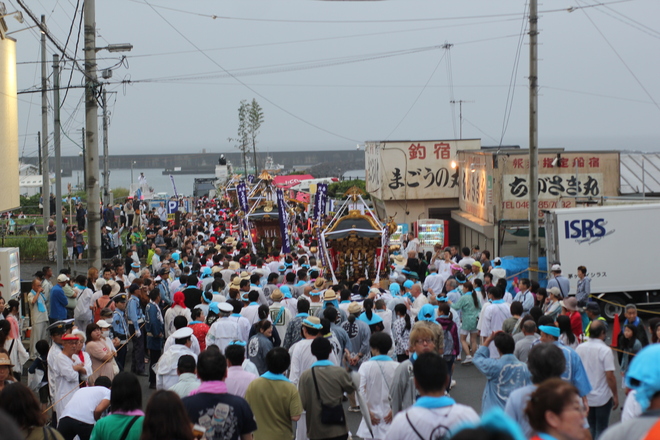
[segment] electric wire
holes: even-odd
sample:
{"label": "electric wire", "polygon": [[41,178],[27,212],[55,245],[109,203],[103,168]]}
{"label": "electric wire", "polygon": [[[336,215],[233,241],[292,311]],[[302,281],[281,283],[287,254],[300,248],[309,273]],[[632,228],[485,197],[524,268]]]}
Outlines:
{"label": "electric wire", "polygon": [[501,146],[508,127],[512,111],[515,93],[517,77],[521,54],[522,47],[527,28],[527,15],[528,1],[526,0],[524,5],[523,18],[517,46],[510,78],[509,83],[509,89],[507,93],[503,118],[501,136],[498,145]]}
{"label": "electric wire", "polygon": [[243,76],[248,76],[305,70],[342,65],[412,54],[440,49],[442,47],[437,45],[417,48],[361,55],[304,61],[253,67],[240,68],[218,72],[213,72],[181,75],[133,80],[130,82],[167,82],[172,81],[223,78]]}
{"label": "electric wire", "polygon": [[[26,137],[25,135],[24,139],[22,153],[23,155],[25,152],[26,145],[27,139],[27,131],[29,126],[32,108],[33,96],[31,96],[30,99],[30,106],[28,106],[28,112],[25,124]],[[34,74],[33,81],[36,81],[39,66],[35,66],[35,70]]]}
{"label": "electric wire", "polygon": [[[74,51],[74,55],[77,54],[80,40],[80,36],[82,28],[83,18],[83,12],[81,11],[78,25],[78,29],[75,47]],[[69,88],[71,85],[74,69],[71,69],[69,76],[67,87],[65,91],[64,97],[60,106],[61,107],[66,101],[69,92]],[[76,7],[76,13],[79,5],[80,0],[77,0]],[[65,45],[65,49],[69,41],[70,33],[68,38],[67,36],[67,41]],[[74,18],[72,19],[75,21],[76,14],[74,12]],[[73,27],[73,21],[72,22],[72,29]]]}
{"label": "electric wire", "polygon": [[463,120],[472,126],[480,132],[486,136],[491,139],[495,142],[498,142],[498,140],[494,137],[484,131],[465,117],[466,116],[463,116]]}
{"label": "electric wire", "polygon": [[[606,15],[646,34],[652,37],[656,38],[660,38],[660,31],[652,28],[638,21],[633,19],[614,9],[606,5],[601,5],[604,7],[596,9],[596,10]],[[605,10],[611,11],[611,13],[606,12]],[[620,17],[616,17],[614,14],[618,15]]]}
{"label": "electric wire", "polygon": [[437,63],[426,82],[411,105],[401,119],[397,124],[386,137],[385,139],[389,140],[392,135],[404,121],[410,112],[414,107],[426,89],[432,78],[445,57],[449,51],[445,51],[440,58]]}
{"label": "electric wire", "polygon": [[[583,12],[587,18],[605,41],[610,48],[615,54],[647,96],[649,97],[657,109],[660,110],[660,106],[647,89],[641,81],[633,71],[628,65],[623,58],[610,42],[604,34],[592,19],[589,15],[585,9]],[[576,0],[579,2],[581,0]]]}
{"label": "electric wire", "polygon": [[451,49],[450,51],[452,45],[445,43],[444,47],[446,51],[447,55],[446,60],[446,67],[447,79],[449,87],[450,105],[450,109],[454,139],[458,139],[456,125],[455,105],[454,103],[455,101],[453,83],[453,77],[451,59]]}
{"label": "electric wire", "polygon": [[228,74],[234,79],[256,95],[277,108],[294,118],[306,124],[326,133],[339,138],[353,142],[359,143],[361,141],[350,138],[331,131],[317,125],[289,111],[266,97],[255,89],[249,86],[232,74],[211,57],[202,50],[191,40],[184,34],[180,31],[169,21],[145,0],[145,3],[149,5],[156,14],[163,20],[177,33],[200,52],[203,56]]}
{"label": "electric wire", "polygon": [[[243,21],[286,23],[321,24],[357,24],[398,23],[461,20],[466,20],[490,18],[513,17],[519,17],[520,13],[487,14],[483,15],[460,16],[450,17],[436,17],[401,19],[365,20],[306,20],[284,19],[258,18],[236,17],[227,16],[190,11],[153,4],[145,0],[141,1],[137,0],[128,0],[134,3],[146,5],[153,9],[157,8],[212,19]],[[581,6],[566,8],[562,8],[539,11],[539,13],[570,12],[580,9],[603,6],[605,5],[628,2],[634,0],[618,0],[610,2],[605,2],[594,5]]]}

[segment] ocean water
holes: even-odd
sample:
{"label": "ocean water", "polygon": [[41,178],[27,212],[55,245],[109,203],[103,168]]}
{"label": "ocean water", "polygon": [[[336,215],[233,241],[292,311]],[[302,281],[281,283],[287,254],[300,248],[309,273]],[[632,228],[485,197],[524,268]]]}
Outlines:
{"label": "ocean water", "polygon": [[[162,169],[139,169],[135,168],[133,171],[133,181],[137,184],[137,179],[141,172],[143,172],[147,180],[148,185],[154,188],[154,193],[165,192],[169,195],[174,195],[172,181],[168,175],[162,175]],[[175,185],[178,194],[186,196],[192,195],[194,179],[201,177],[213,177],[215,174],[192,174],[188,175],[173,175]],[[131,169],[115,169],[110,171],[110,188],[129,188],[131,181]],[[83,186],[83,172],[74,170],[71,177],[62,177],[62,191],[65,195],[67,191],[67,185],[70,183],[74,188],[78,185]],[[101,189],[103,186],[103,177],[100,173],[100,181]]]}

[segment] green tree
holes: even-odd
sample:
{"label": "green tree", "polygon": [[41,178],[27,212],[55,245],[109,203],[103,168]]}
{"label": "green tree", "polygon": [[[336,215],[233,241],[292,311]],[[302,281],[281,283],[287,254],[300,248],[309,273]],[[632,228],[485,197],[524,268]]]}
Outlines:
{"label": "green tree", "polygon": [[366,194],[362,195],[365,200],[369,198],[369,195],[366,191],[366,186],[364,180],[342,180],[344,181],[334,182],[328,186],[328,196],[332,198],[344,198],[345,192],[352,187],[355,186],[362,190]]}
{"label": "green tree", "polygon": [[254,97],[248,108],[248,114],[247,129],[252,146],[253,151],[254,169],[255,180],[258,174],[257,167],[256,144],[256,138],[259,133],[259,130],[264,120],[263,110]]}
{"label": "green tree", "polygon": [[129,194],[129,189],[120,187],[116,188],[115,187],[112,191],[114,199],[125,199]]}

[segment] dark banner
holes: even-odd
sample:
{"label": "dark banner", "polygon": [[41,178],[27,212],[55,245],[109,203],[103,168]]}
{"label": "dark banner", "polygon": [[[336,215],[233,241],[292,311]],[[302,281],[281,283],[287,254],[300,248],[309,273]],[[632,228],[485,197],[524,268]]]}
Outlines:
{"label": "dark banner", "polygon": [[288,217],[287,209],[287,205],[284,199],[284,195],[282,189],[277,189],[277,199],[279,219],[281,237],[282,241],[282,253],[286,254],[291,253],[290,238],[287,231]]}

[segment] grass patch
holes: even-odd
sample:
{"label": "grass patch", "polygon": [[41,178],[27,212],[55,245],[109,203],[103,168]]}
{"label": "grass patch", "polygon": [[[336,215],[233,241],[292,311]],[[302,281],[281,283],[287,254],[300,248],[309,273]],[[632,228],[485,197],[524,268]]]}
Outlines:
{"label": "grass patch", "polygon": [[20,254],[21,260],[33,260],[38,259],[40,260],[47,259],[48,255],[48,249],[45,236],[35,236],[31,237],[27,236],[7,236],[0,239],[0,243],[2,247],[18,247],[20,250]]}

